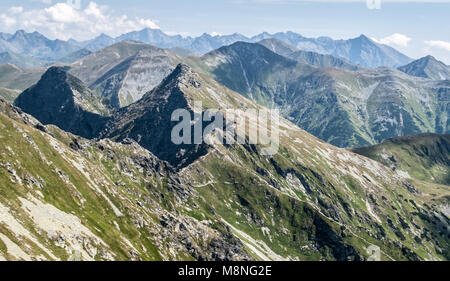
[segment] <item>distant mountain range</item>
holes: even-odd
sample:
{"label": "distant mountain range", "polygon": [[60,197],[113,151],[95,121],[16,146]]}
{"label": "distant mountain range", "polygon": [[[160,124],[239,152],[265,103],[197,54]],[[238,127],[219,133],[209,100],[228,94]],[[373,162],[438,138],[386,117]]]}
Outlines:
{"label": "distant mountain range", "polygon": [[265,39],[257,43],[264,46],[273,52],[283,56],[303,63],[320,67],[333,67],[345,69],[350,70],[356,70],[363,68],[352,64],[348,60],[340,58],[335,57],[331,55],[325,55],[310,51],[303,51],[296,48],[278,39]]}
{"label": "distant mountain range", "polygon": [[[21,29],[14,34],[8,34],[2,33],[0,36],[0,52],[11,52],[15,54],[29,57],[41,61],[40,64],[55,61],[66,56],[67,55],[80,49],[79,47],[66,41],[60,40],[51,40],[37,32],[27,33]],[[22,63],[26,63],[25,59]]]}
{"label": "distant mountain range", "polygon": [[[113,38],[103,34],[91,40],[83,41],[70,40],[66,41],[49,39],[37,32],[29,33],[20,30],[13,34],[0,33],[0,52],[6,52],[31,58],[38,61],[22,58],[17,60],[4,61],[27,67],[32,62],[33,66],[49,64],[56,62],[73,62],[73,59],[78,59],[90,52],[96,51],[124,40],[133,40],[153,45],[160,48],[175,49],[187,55],[194,54],[204,54],[216,49],[239,41],[255,43],[265,39],[277,39],[296,48],[296,51],[312,52],[325,55],[330,55],[338,59],[345,59],[349,63],[366,67],[377,67],[381,66],[398,67],[411,63],[412,59],[388,46],[377,43],[363,35],[357,38],[346,40],[334,40],[327,37],[307,38],[293,32],[277,33],[273,34],[263,33],[250,38],[238,33],[230,35],[221,35],[213,36],[206,33],[198,37],[183,37],[179,35],[169,35],[158,29],[146,29],[135,31]],[[306,53],[299,53],[299,58]]]}

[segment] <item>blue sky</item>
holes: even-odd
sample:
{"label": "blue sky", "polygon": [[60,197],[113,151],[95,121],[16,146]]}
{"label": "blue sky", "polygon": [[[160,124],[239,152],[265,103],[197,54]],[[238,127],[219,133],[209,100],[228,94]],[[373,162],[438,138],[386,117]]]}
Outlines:
{"label": "blue sky", "polygon": [[20,27],[30,32],[36,30],[51,38],[70,39],[88,39],[103,32],[113,36],[128,31],[145,27],[159,28],[168,33],[196,36],[205,32],[213,34],[228,34],[236,32],[249,36],[265,31],[274,32],[291,30],[310,37],[327,36],[337,39],[351,38],[364,34],[380,42],[390,45],[412,57],[417,58],[430,53],[450,65],[450,0],[421,1],[417,0],[411,2],[404,0],[372,0],[381,2],[381,9],[369,9],[365,0],[326,0],[314,1],[292,0],[161,0],[156,1],[148,0],[81,0],[80,9],[73,9],[65,1],[47,0],[1,0],[0,5],[0,31],[13,32]]}

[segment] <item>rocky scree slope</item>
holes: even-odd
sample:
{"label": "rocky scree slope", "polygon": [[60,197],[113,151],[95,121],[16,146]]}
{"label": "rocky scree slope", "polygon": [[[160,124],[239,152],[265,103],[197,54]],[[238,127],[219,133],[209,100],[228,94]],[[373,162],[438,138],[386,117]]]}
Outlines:
{"label": "rocky scree slope", "polygon": [[110,101],[110,104],[116,108],[124,107],[139,100],[142,96],[160,83],[166,76],[170,74],[175,67],[182,59],[178,56],[168,51],[142,43],[131,41],[123,41],[93,53],[72,64],[69,72],[83,81],[91,89],[105,99]]}

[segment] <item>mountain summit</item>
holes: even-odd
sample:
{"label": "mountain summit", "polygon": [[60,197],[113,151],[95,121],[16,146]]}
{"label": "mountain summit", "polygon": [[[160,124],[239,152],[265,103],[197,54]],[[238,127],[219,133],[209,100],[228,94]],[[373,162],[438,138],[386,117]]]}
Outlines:
{"label": "mountain summit", "polygon": [[103,127],[105,120],[101,115],[109,115],[109,108],[100,101],[100,97],[95,94],[90,90],[77,78],[68,73],[65,68],[59,67],[51,67],[45,73],[37,84],[26,90],[15,100],[15,105],[19,107],[25,112],[31,114],[44,124],[51,124],[56,125],[62,129],[87,138],[92,138],[96,136],[99,130]]}
{"label": "mountain summit", "polygon": [[410,64],[400,67],[399,70],[413,76],[428,78],[435,80],[443,80],[450,79],[450,66],[448,66],[442,62],[433,57],[434,56],[427,56],[412,62]]}

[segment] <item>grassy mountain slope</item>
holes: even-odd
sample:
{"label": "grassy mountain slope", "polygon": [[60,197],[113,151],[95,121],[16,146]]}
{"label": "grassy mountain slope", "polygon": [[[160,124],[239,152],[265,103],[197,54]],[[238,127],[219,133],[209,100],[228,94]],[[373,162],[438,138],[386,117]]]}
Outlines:
{"label": "grassy mountain slope", "polygon": [[375,146],[353,149],[354,152],[363,155],[380,162],[394,170],[402,171],[407,173],[412,177],[421,180],[434,182],[436,183],[450,185],[450,135],[423,134],[421,135],[416,135],[394,138]]}

